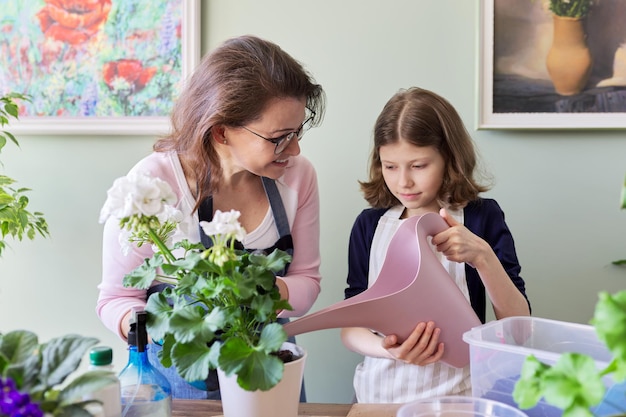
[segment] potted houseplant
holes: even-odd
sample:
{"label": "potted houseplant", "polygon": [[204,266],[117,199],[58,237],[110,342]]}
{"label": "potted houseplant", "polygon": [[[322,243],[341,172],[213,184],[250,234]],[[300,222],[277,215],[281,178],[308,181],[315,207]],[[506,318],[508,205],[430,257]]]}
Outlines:
{"label": "potted houseplant", "polygon": [[[164,291],[150,295],[145,310],[148,314],[148,332],[153,340],[162,340],[163,351],[160,360],[165,367],[174,365],[181,376],[189,382],[207,379],[209,369],[218,369],[225,416],[238,414],[229,410],[230,388],[226,388],[226,377],[236,377],[236,388],[257,395],[273,390],[281,383],[288,364],[304,365],[304,358],[286,364],[280,353],[286,345],[287,335],[281,324],[276,323],[279,310],[291,308],[287,301],[281,299],[275,283],[275,272],[282,270],[291,259],[286,252],[276,250],[269,254],[249,252],[235,249],[235,240],[242,240],[246,233],[238,221],[240,213],[236,211],[225,213],[217,211],[212,222],[199,222],[205,233],[211,238],[213,245],[207,249],[200,243],[192,243],[187,240],[171,243],[170,238],[180,220],[180,212],[173,207],[176,197],[167,183],[146,173],[132,173],[116,180],[111,188],[101,213],[100,221],[104,223],[110,216],[119,219],[120,228],[128,234],[128,244],[152,244],[155,250],[154,255],[124,277],[124,285],[147,290],[155,280],[173,285]],[[296,416],[302,377],[301,369],[291,402],[296,408],[286,415]],[[284,409],[290,400],[286,398],[278,400],[279,407]],[[255,405],[244,415],[251,416]],[[255,415],[264,415],[262,410],[255,410]]]}
{"label": "potted houseplant", "polygon": [[[531,355],[524,362],[520,378],[516,384],[513,393],[513,399],[523,409],[535,406],[543,396],[546,402],[563,410],[563,417],[594,417],[594,406],[609,404],[613,405],[601,409],[603,414],[626,416],[626,289],[612,294],[601,292],[591,322],[600,341],[604,343],[612,355],[612,361],[602,369],[598,369],[593,358],[588,355],[579,353],[565,353],[560,356],[557,362],[552,365],[544,364]],[[612,393],[608,394],[602,377],[612,377]],[[621,200],[621,209],[626,209],[626,181],[622,187]],[[625,259],[612,262],[617,265],[626,264]]]}
{"label": "potted houseplant", "polygon": [[[96,401],[84,399],[95,391],[116,381],[116,376],[109,371],[89,371],[77,376],[70,381],[68,377],[77,370],[82,358],[91,347],[98,343],[98,339],[71,334],[51,339],[46,343],[40,343],[36,334],[26,330],[14,330],[0,335],[0,417],[39,417],[44,415],[70,417],[79,417],[90,416],[87,407]],[[4,175],[0,175],[0,256],[7,245],[4,239],[10,237],[21,240],[25,237],[33,240],[38,234],[44,237],[48,236],[48,227],[45,219],[41,213],[28,211],[27,188],[11,188],[16,180]],[[0,151],[9,140],[20,146],[14,135],[3,129],[9,122],[9,117],[18,118],[18,106],[15,100],[29,100],[25,95],[14,93],[10,93],[0,97]]]}

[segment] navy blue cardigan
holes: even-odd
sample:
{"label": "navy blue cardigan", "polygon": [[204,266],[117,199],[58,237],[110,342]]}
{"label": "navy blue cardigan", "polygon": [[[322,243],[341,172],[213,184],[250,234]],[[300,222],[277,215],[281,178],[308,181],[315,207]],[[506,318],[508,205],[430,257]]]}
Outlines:
{"label": "navy blue cardigan", "polygon": [[[492,248],[509,276],[515,285],[528,301],[525,291],[525,282],[519,274],[521,270],[516,253],[513,238],[504,218],[504,213],[495,200],[481,198],[469,203],[464,209],[464,225],[472,232],[486,241]],[[349,298],[364,291],[368,288],[369,261],[372,242],[379,219],[388,210],[368,208],[362,211],[356,219],[352,228],[349,243],[349,265],[345,298]],[[484,286],[476,270],[466,263],[465,270],[471,305],[483,324],[486,319],[486,294]]]}

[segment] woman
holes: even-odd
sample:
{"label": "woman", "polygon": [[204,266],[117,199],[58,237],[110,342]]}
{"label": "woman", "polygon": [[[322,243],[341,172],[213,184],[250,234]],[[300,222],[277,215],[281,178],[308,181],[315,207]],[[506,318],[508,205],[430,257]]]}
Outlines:
{"label": "woman", "polygon": [[[276,280],[282,298],[288,300],[294,310],[279,313],[280,318],[304,315],[311,308],[320,291],[319,216],[319,199],[315,169],[300,153],[299,141],[308,128],[319,124],[325,111],[324,91],[297,61],[275,44],[253,36],[242,36],[228,40],[204,58],[182,92],[172,114],[172,132],[154,144],[154,152],[137,163],[130,172],[146,171],[168,182],[178,197],[177,208],[183,212],[184,218],[172,239],[176,241],[185,238],[208,245],[209,241],[197,226],[200,220],[210,221],[216,209],[224,212],[234,209],[241,213],[239,221],[248,233],[241,245],[248,250],[271,250],[276,247],[292,254],[292,262]],[[132,308],[143,308],[150,293],[162,289],[155,283],[148,292],[123,287],[122,278],[152,254],[149,244],[135,249],[127,255],[120,253],[120,229],[115,220],[111,219],[105,224],[103,242],[103,274],[96,312],[105,325],[123,339],[127,337]],[[211,380],[199,390],[179,377],[174,369],[163,369],[156,357],[158,345],[150,349],[151,361],[171,380],[174,398],[220,398],[216,380]]]}

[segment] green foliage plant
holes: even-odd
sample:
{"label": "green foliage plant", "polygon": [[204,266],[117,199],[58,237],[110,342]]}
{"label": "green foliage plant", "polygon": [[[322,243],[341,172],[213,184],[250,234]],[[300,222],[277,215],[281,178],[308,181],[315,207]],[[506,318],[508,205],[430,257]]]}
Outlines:
{"label": "green foliage plant", "polygon": [[[606,389],[602,377],[611,377],[616,384],[626,380],[626,289],[613,294],[601,291],[591,323],[594,327],[600,341],[604,343],[612,355],[612,361],[605,367],[599,370],[594,359],[588,355],[571,352],[563,353],[553,365],[543,364],[533,355],[527,357],[522,367],[520,379],[516,383],[512,397],[522,410],[535,406],[543,397],[547,403],[563,410],[563,417],[593,417],[592,408],[600,403],[604,397]],[[626,398],[620,403],[624,405],[621,416],[626,416]]]}
{"label": "green foliage plant", "polygon": [[[40,343],[36,334],[23,330],[16,330],[0,335],[0,382],[11,381],[20,393],[25,393],[38,410],[47,415],[58,417],[87,417],[92,415],[86,410],[86,406],[97,401],[94,400],[84,400],[85,396],[116,381],[116,377],[112,372],[99,370],[85,372],[72,379],[68,378],[78,367],[82,358],[99,340],[93,338],[70,334],[52,339],[46,343]],[[6,412],[8,416],[39,415],[39,413],[21,414],[19,409],[12,412]],[[0,415],[6,415],[0,410]]]}
{"label": "green foliage plant", "polygon": [[201,244],[183,240],[171,243],[171,234],[175,232],[181,214],[173,206],[177,199],[167,183],[146,173],[133,173],[116,180],[110,190],[99,221],[104,222],[111,216],[118,221],[122,233],[128,233],[126,240],[134,245],[150,244],[157,251],[123,278],[124,286],[147,290],[155,280],[173,285],[164,291],[150,295],[145,310],[148,314],[147,328],[151,339],[162,342],[161,363],[166,367],[175,366],[179,374],[189,382],[206,380],[210,369],[221,369],[227,375],[236,375],[239,386],[248,391],[269,390],[282,379],[285,364],[278,354],[287,337],[282,325],[277,322],[278,311],[292,308],[286,300],[281,300],[274,274],[283,269],[292,258],[285,252],[276,249],[271,254],[249,252],[235,249],[235,240],[244,240],[245,231],[238,222],[239,211],[216,212],[211,222],[199,222],[205,233],[212,241],[212,246],[207,249]]}
{"label": "green foliage plant", "polygon": [[[31,189],[25,188],[14,188],[13,185],[16,181],[10,177],[0,174],[0,257],[7,244],[5,238],[10,237],[21,241],[25,237],[32,240],[38,234],[45,237],[49,234],[47,223],[42,213],[36,211],[31,213],[28,208],[29,200],[26,194]],[[0,153],[9,140],[19,147],[19,143],[13,134],[4,129],[10,118],[18,119],[18,106],[15,100],[28,100],[27,96],[16,93],[10,93],[0,97]]]}
{"label": "green foliage plant", "polygon": [[567,17],[577,18],[581,18],[586,17],[589,12],[591,6],[593,2],[592,0],[550,0],[549,4],[549,8],[551,12],[558,16]]}
{"label": "green foliage plant", "polygon": [[[40,343],[36,334],[26,330],[14,330],[0,335],[0,417],[26,416],[87,417],[93,415],[85,408],[96,400],[83,400],[84,396],[116,381],[116,375],[107,371],[90,371],[71,378],[67,378],[76,371],[88,349],[97,343],[98,339],[71,334],[53,339],[46,343]],[[30,189],[10,187],[16,181],[5,175],[0,174],[0,257],[6,247],[5,237],[11,237],[21,241],[24,236],[32,240],[38,234],[44,237],[49,235],[47,223],[41,212],[30,212],[27,208],[29,201],[25,193]],[[27,96],[16,93],[9,93],[0,97],[0,152],[9,140],[19,147],[19,143],[13,134],[4,129],[11,118],[17,119],[19,110],[16,100],[30,100]]]}

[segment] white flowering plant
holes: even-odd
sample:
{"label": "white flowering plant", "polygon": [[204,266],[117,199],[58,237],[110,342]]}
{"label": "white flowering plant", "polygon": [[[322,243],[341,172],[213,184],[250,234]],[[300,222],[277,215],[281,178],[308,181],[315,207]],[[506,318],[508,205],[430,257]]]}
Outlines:
{"label": "white flowering plant", "polygon": [[128,249],[127,242],[136,245],[151,244],[155,254],[124,277],[124,286],[147,290],[156,281],[173,285],[161,292],[154,293],[148,298],[145,310],[148,314],[147,330],[152,340],[159,341],[164,346],[159,360],[167,367],[174,365],[181,376],[190,382],[206,379],[210,369],[221,369],[227,375],[236,374],[239,386],[250,391],[270,389],[282,379],[284,364],[277,354],[288,337],[281,324],[277,323],[277,315],[280,310],[291,309],[289,302],[281,299],[274,275],[292,260],[290,255],[280,249],[268,254],[237,250],[234,245],[236,240],[242,241],[247,234],[238,221],[240,212],[216,212],[211,222],[200,222],[200,226],[213,243],[210,248],[185,240],[171,243],[171,237],[180,224],[181,214],[174,206],[176,197],[167,183],[147,173],[138,173],[119,178],[108,192],[108,197],[101,213],[100,221],[104,222],[110,217],[117,219],[122,230],[120,241],[122,247]]}

